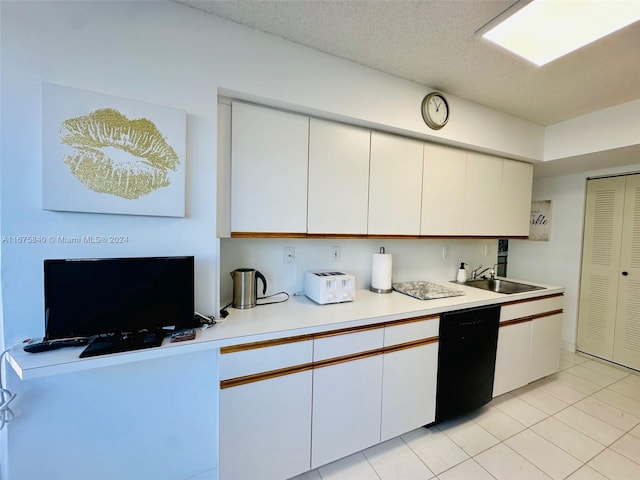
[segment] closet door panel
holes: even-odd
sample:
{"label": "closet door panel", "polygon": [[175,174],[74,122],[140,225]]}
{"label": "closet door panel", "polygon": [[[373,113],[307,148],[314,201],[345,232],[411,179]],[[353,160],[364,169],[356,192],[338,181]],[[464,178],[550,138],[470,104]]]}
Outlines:
{"label": "closet door panel", "polygon": [[625,201],[620,264],[618,275],[619,282],[618,305],[615,326],[615,335],[613,361],[640,370],[640,175],[626,177]]}
{"label": "closet door panel", "polygon": [[612,359],[613,350],[619,274],[621,236],[623,216],[625,177],[615,177],[588,181],[587,189],[586,208],[578,326],[578,350],[607,359]]}

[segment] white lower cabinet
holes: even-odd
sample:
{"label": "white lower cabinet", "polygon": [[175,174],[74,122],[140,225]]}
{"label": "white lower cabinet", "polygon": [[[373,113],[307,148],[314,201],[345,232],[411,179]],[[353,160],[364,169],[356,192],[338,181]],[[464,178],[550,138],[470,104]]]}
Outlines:
{"label": "white lower cabinet", "polygon": [[562,315],[563,310],[563,295],[552,295],[533,299],[502,304],[497,351],[493,393],[494,397],[518,388],[538,379],[559,371]]}
{"label": "white lower cabinet", "polygon": [[221,375],[219,415],[220,420],[219,475],[220,480],[258,479],[263,480],[282,480],[310,470],[312,387],[312,340],[308,341],[236,352],[221,355],[220,368]]}
{"label": "white lower cabinet", "polygon": [[314,342],[312,441],[311,468],[315,468],[366,448],[380,442],[380,424],[381,412],[383,327],[361,331],[317,338]]}
{"label": "white lower cabinet", "polygon": [[311,468],[318,467],[380,442],[380,432],[382,373],[382,354],[325,367],[314,370],[312,448]]}
{"label": "white lower cabinet", "polygon": [[499,327],[493,393],[493,397],[495,397],[523,386],[529,383],[529,371],[531,352],[530,346],[531,342],[531,319],[527,318],[520,322],[503,322]]}
{"label": "white lower cabinet", "polygon": [[[263,480],[282,480],[321,466],[433,422],[435,418],[439,339],[439,314],[284,338],[222,348],[220,357],[219,454],[220,480],[258,479]],[[502,306],[494,386],[494,397],[558,370],[563,295],[552,295],[530,300],[507,303]]]}
{"label": "white lower cabinet", "polygon": [[385,441],[427,424],[432,423],[435,419],[435,408],[437,377],[439,315],[425,320],[385,327],[385,352],[383,360],[383,373],[381,435],[380,441]]}
{"label": "white lower cabinet", "polygon": [[529,381],[531,382],[557,372],[560,364],[561,337],[562,313],[557,313],[538,317],[533,320],[532,324],[531,347],[531,360],[529,374]]}

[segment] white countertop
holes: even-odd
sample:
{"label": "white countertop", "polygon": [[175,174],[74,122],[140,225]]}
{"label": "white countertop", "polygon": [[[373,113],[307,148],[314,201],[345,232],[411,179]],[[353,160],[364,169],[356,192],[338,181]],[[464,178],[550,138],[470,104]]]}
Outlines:
{"label": "white countertop", "polygon": [[39,377],[182,354],[210,349],[216,349],[222,346],[270,339],[280,337],[285,332],[289,335],[298,335],[412,317],[537,297],[564,292],[564,288],[523,281],[529,284],[545,287],[545,289],[510,295],[495,293],[446,281],[428,280],[447,287],[464,291],[465,295],[431,300],[419,300],[400,293],[379,294],[364,290],[357,290],[355,301],[339,304],[319,305],[304,296],[294,296],[285,302],[260,306],[244,310],[228,308],[229,316],[206,330],[197,330],[196,340],[174,343],[169,343],[168,337],[159,347],[87,358],[78,358],[84,347],[63,348],[36,354],[24,352],[20,343],[10,350],[7,359],[20,378],[24,380]]}

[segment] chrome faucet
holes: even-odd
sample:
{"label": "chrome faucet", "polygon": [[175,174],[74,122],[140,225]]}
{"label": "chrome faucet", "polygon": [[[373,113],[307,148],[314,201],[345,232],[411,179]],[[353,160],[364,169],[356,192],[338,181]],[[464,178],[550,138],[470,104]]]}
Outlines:
{"label": "chrome faucet", "polygon": [[478,271],[484,266],[480,265],[475,269],[471,272],[471,279],[475,279],[487,271],[490,271],[490,279],[495,279],[496,270],[497,268],[497,264],[494,264],[493,266],[485,268],[485,269],[479,272]]}

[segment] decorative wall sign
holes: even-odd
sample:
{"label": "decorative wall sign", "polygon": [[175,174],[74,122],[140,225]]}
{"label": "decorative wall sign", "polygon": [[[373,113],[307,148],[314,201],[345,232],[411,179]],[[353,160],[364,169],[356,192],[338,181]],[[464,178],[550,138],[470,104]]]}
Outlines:
{"label": "decorative wall sign", "polygon": [[539,241],[549,241],[551,228],[551,200],[545,200],[543,201],[533,201],[531,205],[530,230],[529,239]]}
{"label": "decorative wall sign", "polygon": [[58,85],[44,83],[43,88],[43,208],[50,210],[184,217],[185,210],[186,111]]}

